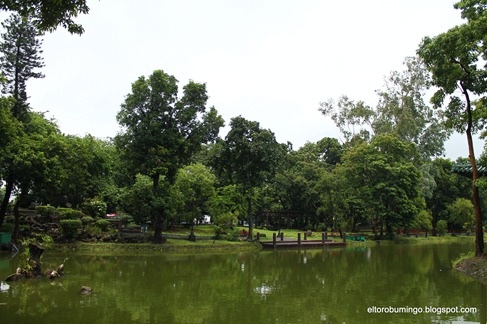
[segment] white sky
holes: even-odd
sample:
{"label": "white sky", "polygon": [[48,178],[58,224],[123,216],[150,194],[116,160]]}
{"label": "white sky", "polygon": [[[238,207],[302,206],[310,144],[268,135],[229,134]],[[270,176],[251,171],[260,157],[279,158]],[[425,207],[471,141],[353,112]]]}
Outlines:
{"label": "white sky", "polygon": [[[460,11],[453,9],[453,0],[206,0],[88,0],[90,14],[77,19],[86,28],[83,36],[71,35],[61,28],[44,38],[45,78],[28,82],[31,107],[38,111],[48,111],[47,117],[55,117],[63,133],[83,136],[88,133],[98,137],[114,137],[120,129],[115,117],[133,82],[142,75],[148,76],[158,68],[178,78],[180,90],[190,80],[207,83],[209,106],[214,106],[229,125],[231,118],[239,115],[258,122],[275,133],[279,142],[291,141],[296,149],[308,141],[315,142],[324,137],[340,137],[331,119],[318,112],[319,102],[346,94],[350,99],[363,100],[374,106],[376,102],[375,90],[383,86],[384,77],[394,70],[402,70],[403,59],[414,54],[422,38],[439,34],[460,23]],[[461,136],[448,144],[447,157],[467,156],[466,139]],[[476,154],[480,155],[483,144],[479,143]],[[227,127],[220,134],[226,135]]]}

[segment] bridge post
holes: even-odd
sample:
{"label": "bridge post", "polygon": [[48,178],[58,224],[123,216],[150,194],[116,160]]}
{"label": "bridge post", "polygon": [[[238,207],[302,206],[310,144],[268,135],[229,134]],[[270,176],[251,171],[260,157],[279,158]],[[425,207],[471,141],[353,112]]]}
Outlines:
{"label": "bridge post", "polygon": [[301,245],[301,233],[298,233],[298,245]]}
{"label": "bridge post", "polygon": [[276,233],[273,233],[273,246],[275,249],[276,245]]}

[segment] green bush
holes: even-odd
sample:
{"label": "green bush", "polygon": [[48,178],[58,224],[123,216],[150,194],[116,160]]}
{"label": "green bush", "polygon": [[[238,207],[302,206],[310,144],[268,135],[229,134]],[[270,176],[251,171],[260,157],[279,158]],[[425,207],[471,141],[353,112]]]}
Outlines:
{"label": "green bush", "polygon": [[123,213],[125,214],[121,214],[120,219],[120,220],[123,225],[127,225],[131,223],[133,223],[134,219],[133,216]]}
{"label": "green bush", "polygon": [[110,222],[108,220],[102,219],[100,219],[96,221],[95,226],[99,228],[104,232],[108,231],[110,226]]}
{"label": "green bush", "polygon": [[323,231],[321,232],[327,231],[327,227],[325,223],[319,223],[317,227],[318,232],[319,231]]}
{"label": "green bush", "polygon": [[36,209],[37,213],[39,213],[42,217],[49,218],[54,218],[58,216],[58,212],[56,208],[54,206],[46,205],[47,206],[41,205],[43,206],[37,206]]}
{"label": "green bush", "polygon": [[12,233],[14,229],[14,224],[6,223],[4,223],[0,228],[0,232],[8,232]]}
{"label": "green bush", "polygon": [[57,210],[59,214],[61,219],[70,219],[74,220],[77,219],[81,219],[84,215],[81,211],[69,208],[58,208]]}
{"label": "green bush", "polygon": [[445,235],[447,231],[447,221],[443,220],[439,220],[436,224],[436,229],[439,235],[440,236]]}
{"label": "green bush", "polygon": [[85,233],[93,236],[100,235],[104,232],[98,227],[94,225],[88,225],[85,230]]}
{"label": "green bush", "polygon": [[240,236],[238,231],[236,230],[228,230],[226,235],[225,235],[224,239],[228,241],[237,241],[239,237]]}
{"label": "green bush", "polygon": [[89,216],[83,216],[81,220],[83,224],[84,225],[86,226],[91,224],[95,221],[93,217]]}
{"label": "green bush", "polygon": [[89,199],[88,199],[83,202],[82,207],[82,211],[86,214],[95,218],[102,218],[106,216],[107,209],[107,205],[104,201],[97,197]]}
{"label": "green bush", "polygon": [[70,239],[76,238],[81,232],[82,225],[82,221],[79,219],[65,219],[60,221],[61,230],[64,237]]}

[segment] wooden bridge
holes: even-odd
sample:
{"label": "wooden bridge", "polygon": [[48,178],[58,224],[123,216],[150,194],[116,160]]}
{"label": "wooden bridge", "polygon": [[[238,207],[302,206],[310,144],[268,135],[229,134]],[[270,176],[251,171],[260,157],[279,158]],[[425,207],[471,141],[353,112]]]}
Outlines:
{"label": "wooden bridge", "polygon": [[317,239],[309,240],[306,238],[308,237],[307,233],[304,233],[304,240],[301,240],[301,233],[298,233],[298,239],[290,239],[288,238],[284,239],[282,232],[279,236],[274,232],[272,241],[259,241],[263,248],[313,248],[329,246],[337,247],[346,245],[346,241],[340,242],[329,240],[327,238],[327,233],[322,233],[322,237],[321,240]]}

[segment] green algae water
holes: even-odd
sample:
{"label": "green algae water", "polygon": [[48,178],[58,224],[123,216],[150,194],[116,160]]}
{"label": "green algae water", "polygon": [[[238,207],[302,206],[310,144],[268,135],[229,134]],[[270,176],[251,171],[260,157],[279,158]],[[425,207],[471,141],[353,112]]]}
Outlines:
{"label": "green algae water", "polygon": [[[155,254],[139,256],[97,256],[72,253],[59,255],[46,250],[43,259],[43,267],[56,266],[67,256],[65,276],[53,281],[44,278],[11,283],[1,282],[0,301],[0,323],[260,323],[485,323],[486,286],[454,271],[450,262],[473,248],[473,242],[426,245],[380,245],[369,247],[356,247],[304,250],[282,250],[241,253],[186,255]],[[4,252],[0,257],[0,278],[4,278],[15,271],[19,261]],[[81,286],[91,286],[95,292],[90,295],[81,295]]]}

